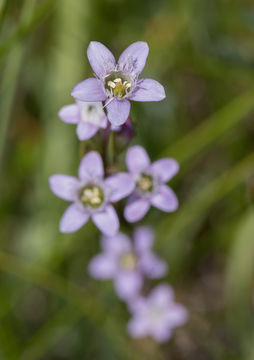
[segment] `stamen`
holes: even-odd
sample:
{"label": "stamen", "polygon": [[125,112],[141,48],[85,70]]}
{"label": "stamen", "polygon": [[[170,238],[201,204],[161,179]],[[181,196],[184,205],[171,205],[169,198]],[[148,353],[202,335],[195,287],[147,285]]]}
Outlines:
{"label": "stamen", "polygon": [[113,90],[116,86],[116,84],[112,81],[108,81],[108,83],[107,83],[109,87],[113,88]]}
{"label": "stamen", "polygon": [[103,202],[104,201],[104,197],[103,192],[101,188],[95,185],[88,185],[81,189],[80,195],[80,199],[84,206],[87,206],[92,208],[96,208],[100,206]]}

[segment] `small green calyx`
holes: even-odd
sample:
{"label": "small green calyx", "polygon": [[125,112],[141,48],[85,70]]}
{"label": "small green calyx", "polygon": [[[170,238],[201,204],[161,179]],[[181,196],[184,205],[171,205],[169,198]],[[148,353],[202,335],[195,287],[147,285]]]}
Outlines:
{"label": "small green calyx", "polygon": [[123,97],[129,93],[132,86],[132,85],[131,81],[120,72],[114,72],[105,78],[105,86],[110,92],[113,96],[122,98]]}
{"label": "small green calyx", "polygon": [[97,208],[102,205],[102,204],[104,200],[104,195],[102,190],[99,186],[95,185],[88,185],[84,187],[83,187],[80,192],[80,199],[82,203],[86,208],[87,206],[94,209]]}
{"label": "small green calyx", "polygon": [[120,264],[121,268],[125,269],[126,270],[134,270],[137,266],[138,260],[136,254],[133,252],[128,252],[123,255],[122,256],[120,260]]}
{"label": "small green calyx", "polygon": [[137,188],[143,192],[152,192],[153,188],[153,180],[152,176],[151,176],[147,174],[141,174],[140,178],[139,179],[136,184]]}

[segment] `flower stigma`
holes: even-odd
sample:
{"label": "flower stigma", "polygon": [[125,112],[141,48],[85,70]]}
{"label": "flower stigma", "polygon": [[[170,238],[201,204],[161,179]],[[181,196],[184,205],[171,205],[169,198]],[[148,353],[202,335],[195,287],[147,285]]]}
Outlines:
{"label": "flower stigma", "polygon": [[120,72],[114,72],[105,78],[105,86],[106,88],[110,93],[112,95],[115,97],[119,97],[122,98],[127,95],[130,91],[132,84],[130,80]]}
{"label": "flower stigma", "polygon": [[80,192],[80,199],[82,203],[86,208],[87,206],[94,209],[97,208],[102,205],[102,204],[104,200],[104,195],[102,190],[99,186],[95,185],[88,185],[84,187],[83,187]]}
{"label": "flower stigma", "polygon": [[138,180],[136,184],[137,188],[143,192],[152,192],[153,188],[153,180],[152,176],[151,176],[147,174],[143,173]]}
{"label": "flower stigma", "polygon": [[135,253],[130,251],[122,255],[120,259],[120,264],[121,268],[125,269],[126,270],[134,270],[137,266],[138,261],[137,257]]}

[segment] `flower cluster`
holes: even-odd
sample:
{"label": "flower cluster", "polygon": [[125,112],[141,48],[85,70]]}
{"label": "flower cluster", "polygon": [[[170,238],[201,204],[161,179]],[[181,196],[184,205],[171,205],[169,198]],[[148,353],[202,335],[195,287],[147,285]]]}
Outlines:
{"label": "flower cluster", "polygon": [[[133,136],[133,125],[129,117],[130,109],[130,101],[159,101],[165,98],[164,87],[155,80],[138,78],[145,65],[149,50],[146,42],[137,42],[129,46],[121,55],[117,63],[111,52],[100,42],[91,42],[86,53],[96,77],[79,82],[73,89],[71,94],[75,100],[75,104],[64,106],[59,112],[60,119],[67,123],[76,125],[77,138],[81,141],[85,141],[95,136],[99,136],[104,144],[98,153],[95,149],[83,154],[78,171],[78,177],[61,174],[52,175],[49,180],[50,188],[55,195],[70,203],[60,221],[60,232],[71,233],[77,231],[91,219],[103,235],[101,239],[102,252],[94,257],[89,264],[89,272],[93,278],[104,280],[113,279],[116,294],[125,301],[132,316],[127,327],[129,334],[134,337],[150,336],[159,342],[167,341],[171,336],[173,329],[187,321],[187,312],[183,306],[174,302],[173,289],[167,284],[158,285],[154,290],[149,291],[151,280],[163,277],[168,272],[168,265],[152,251],[155,235],[151,227],[139,226],[129,236],[119,231],[120,225],[118,214],[113,204],[120,202],[118,209],[123,209],[123,216],[128,224],[139,221],[146,215],[151,206],[165,212],[174,212],[178,207],[178,201],[174,191],[166,184],[180,170],[177,161],[170,158],[163,158],[152,163],[145,149],[138,145],[131,146],[126,153],[125,164],[126,172],[117,172],[118,163],[109,164],[107,150],[110,136],[128,138],[121,142],[126,145]],[[122,202],[123,198],[128,198],[126,202]]]}

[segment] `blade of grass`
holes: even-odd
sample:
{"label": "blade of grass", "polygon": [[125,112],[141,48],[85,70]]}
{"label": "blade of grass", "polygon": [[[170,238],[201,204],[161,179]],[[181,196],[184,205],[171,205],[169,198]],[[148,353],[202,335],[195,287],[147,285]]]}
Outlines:
{"label": "blade of grass", "polygon": [[176,158],[181,163],[188,161],[193,157],[200,153],[201,150],[206,149],[211,146],[223,136],[232,128],[238,124],[252,111],[254,110],[254,89],[251,90],[234,98],[231,102],[227,104],[221,109],[204,121],[199,125],[178,140],[163,151],[162,156],[171,156]]}

